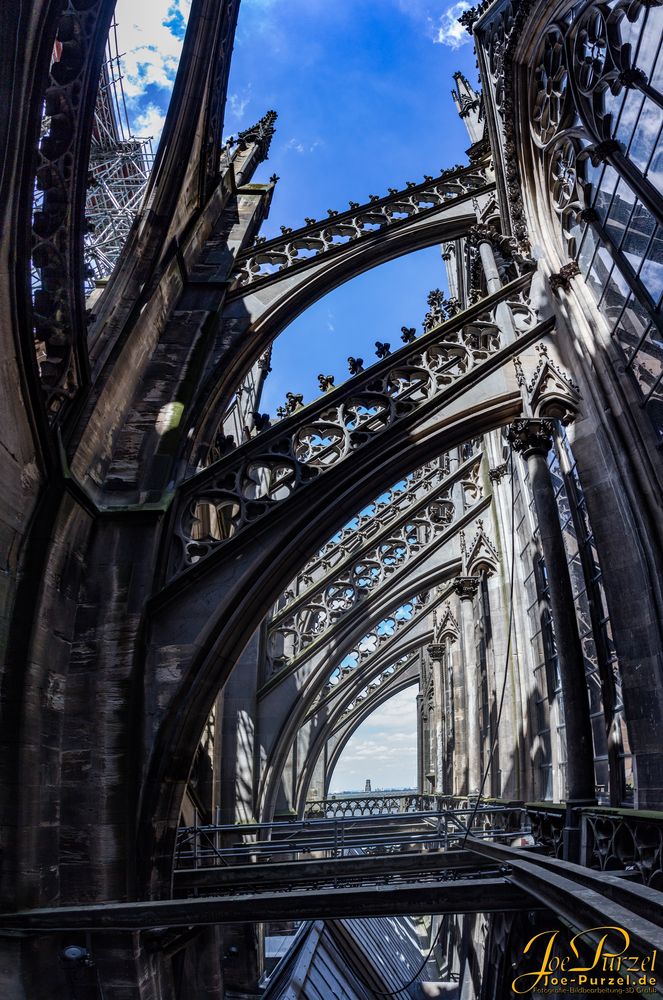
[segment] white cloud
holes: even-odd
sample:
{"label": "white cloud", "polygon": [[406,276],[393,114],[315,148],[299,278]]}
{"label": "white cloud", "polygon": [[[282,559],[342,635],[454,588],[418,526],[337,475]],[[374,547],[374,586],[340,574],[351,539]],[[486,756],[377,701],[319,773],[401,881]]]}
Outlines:
{"label": "white cloud", "polygon": [[462,13],[470,8],[470,4],[464,0],[460,0],[446,9],[438,20],[433,39],[435,43],[443,44],[455,49],[471,41],[471,37],[464,27],[457,20]]}
{"label": "white cloud", "polygon": [[357,730],[346,746],[332,776],[331,789],[332,793],[351,790],[363,791],[366,779],[370,779],[373,790],[384,788],[408,788],[416,786],[417,757],[416,752],[416,688],[411,687],[392,698],[372,714]]}
{"label": "white cloud", "polygon": [[157,143],[161,134],[165,120],[165,113],[154,104],[149,104],[140,111],[137,115],[133,117],[133,127],[136,134],[140,136],[151,137],[154,141],[153,146]]}
{"label": "white cloud", "polygon": [[251,100],[251,89],[250,85],[243,94],[233,93],[228,95],[228,108],[231,116],[238,120],[243,118],[245,111]]}
{"label": "white cloud", "polygon": [[321,139],[316,139],[311,143],[305,143],[294,137],[287,141],[283,148],[286,150],[291,150],[299,154],[312,153],[319,147],[325,145]]}
{"label": "white cloud", "polygon": [[[173,0],[167,5],[161,0],[117,0],[116,11],[118,39],[123,77],[123,86],[134,131],[140,132],[136,120],[149,113],[155,121],[157,91],[162,91],[160,104],[166,106],[174,83],[182,47],[183,37],[191,6],[191,0]],[[149,93],[150,105],[146,108],[144,104],[148,87],[152,88]]]}

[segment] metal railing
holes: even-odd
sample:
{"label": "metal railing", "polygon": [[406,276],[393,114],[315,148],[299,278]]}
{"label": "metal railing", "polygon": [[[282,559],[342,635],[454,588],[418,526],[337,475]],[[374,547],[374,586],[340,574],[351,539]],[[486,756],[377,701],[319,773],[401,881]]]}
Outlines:
{"label": "metal railing", "polygon": [[311,819],[251,824],[208,825],[180,828],[176,852],[176,870],[190,870],[213,866],[233,866],[243,864],[266,864],[270,862],[382,855],[391,853],[443,851],[459,848],[469,832],[476,838],[508,842],[529,832],[526,814],[522,806],[481,806],[475,813],[473,804],[463,808],[391,813],[377,815]]}

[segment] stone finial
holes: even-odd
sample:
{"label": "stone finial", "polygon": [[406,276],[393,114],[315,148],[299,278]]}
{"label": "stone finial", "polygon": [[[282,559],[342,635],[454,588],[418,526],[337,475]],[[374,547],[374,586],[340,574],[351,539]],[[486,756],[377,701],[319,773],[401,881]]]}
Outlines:
{"label": "stone finial", "polygon": [[[483,1],[463,12],[457,19],[459,23],[465,27],[469,34],[473,34],[473,27],[476,22],[482,15],[489,5],[492,0],[481,0]],[[459,72],[457,76],[463,76]]]}
{"label": "stone finial", "polygon": [[295,394],[291,392],[286,392],[286,410],[287,414],[292,414],[303,406],[303,394]]}
{"label": "stone finial", "polygon": [[443,322],[446,317],[445,308],[446,300],[443,292],[438,288],[430,291],[427,297],[427,303],[429,307],[429,311],[425,314],[423,322],[423,328],[426,333]]}
{"label": "stone finial", "polygon": [[254,427],[257,432],[260,432],[266,429],[270,426],[271,422],[269,414],[265,413],[260,413],[254,410],[252,413]]}
{"label": "stone finial", "polygon": [[254,125],[243,131],[239,132],[238,139],[241,147],[246,148],[247,144],[254,143],[258,146],[260,161],[267,159],[272,138],[275,131],[275,122],[277,118],[277,112],[270,110]]}

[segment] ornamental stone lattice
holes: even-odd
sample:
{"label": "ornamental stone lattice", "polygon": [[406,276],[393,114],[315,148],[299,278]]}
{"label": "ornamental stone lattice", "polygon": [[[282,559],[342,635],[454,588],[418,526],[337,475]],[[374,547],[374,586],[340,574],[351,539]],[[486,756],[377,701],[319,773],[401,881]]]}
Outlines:
{"label": "ornamental stone lattice", "polygon": [[398,609],[383,619],[375,626],[367,632],[344,658],[344,664],[335,667],[314,703],[315,708],[337,690],[338,685],[351,678],[357,669],[361,668],[362,673],[370,671],[372,663],[380,656],[398,633],[408,631],[426,616],[434,605],[443,598],[439,588],[414,595]]}
{"label": "ornamental stone lattice", "polygon": [[518,332],[537,330],[537,310],[529,303],[530,273],[504,287],[498,294],[454,317],[418,340],[415,348],[409,344],[291,417],[238,448],[234,453],[203,470],[180,487],[176,501],[174,544],[170,562],[172,576],[205,558],[226,541],[265,516],[269,510],[322,475],[346,457],[378,439],[380,433],[410,418],[432,400],[441,400],[447,389],[459,390],[465,380],[492,370],[491,362],[501,347],[500,323],[496,314],[503,303],[508,302]]}
{"label": "ornamental stone lattice", "polygon": [[[352,553],[313,587],[303,592],[272,620],[268,634],[268,648],[273,663],[278,661],[281,667],[298,657],[314,643],[323,640],[332,628],[359,605],[388,584],[392,576],[417,560],[418,562],[467,521],[483,498],[475,477],[468,476],[473,483],[472,507],[464,503],[457,505],[449,498],[453,484],[462,480],[469,470],[463,466],[371,541]],[[480,457],[471,463],[477,466]]]}
{"label": "ornamental stone lattice", "polygon": [[75,395],[85,379],[86,357],[83,279],[82,233],[85,199],[88,144],[81,140],[93,111],[104,50],[92,41],[98,35],[106,37],[113,7],[101,0],[81,6],[70,1],[64,5],[58,28],[59,48],[55,50],[44,97],[41,136],[38,149],[34,191],[32,266],[33,328],[40,378],[50,419],[54,421],[65,402]]}
{"label": "ornamental stone lattice", "polygon": [[484,189],[489,183],[484,169],[476,164],[443,172],[437,179],[424,182],[390,194],[383,199],[373,195],[363,207],[356,205],[343,213],[335,213],[323,222],[308,220],[305,227],[248,249],[237,257],[234,282],[230,290],[245,293],[250,286],[267,281],[281,275],[284,270],[299,266],[344,247],[349,243],[369,237],[419,216],[434,212],[447,203]]}
{"label": "ornamental stone lattice", "polygon": [[383,695],[385,687],[390,686],[412,667],[418,660],[420,651],[416,650],[400,657],[370,680],[368,684],[348,702],[339,719],[338,725],[345,724],[358,708],[363,710],[376,694]]}
{"label": "ornamental stone lattice", "polygon": [[429,463],[409,474],[364,508],[308,561],[285,590],[278,603],[277,611],[282,610],[310,586],[318,583],[327,572],[340,564],[350,551],[356,549],[356,539],[360,538],[364,542],[369,541],[384,529],[390,526],[420,499],[436,487],[449,472],[448,462],[444,458],[439,462]]}

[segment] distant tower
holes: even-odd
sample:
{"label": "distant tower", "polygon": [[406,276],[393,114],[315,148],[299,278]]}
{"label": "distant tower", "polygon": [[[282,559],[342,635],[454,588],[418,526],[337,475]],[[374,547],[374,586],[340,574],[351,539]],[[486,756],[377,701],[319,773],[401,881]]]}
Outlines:
{"label": "distant tower", "polygon": [[365,786],[365,792],[368,792],[367,793],[372,791],[370,779],[366,779]]}
{"label": "distant tower", "polygon": [[461,72],[457,71],[453,76],[455,85],[451,93],[458,112],[466,127],[472,145],[476,144],[483,138],[484,130],[484,124],[481,109],[482,101],[480,92],[476,91]]}

